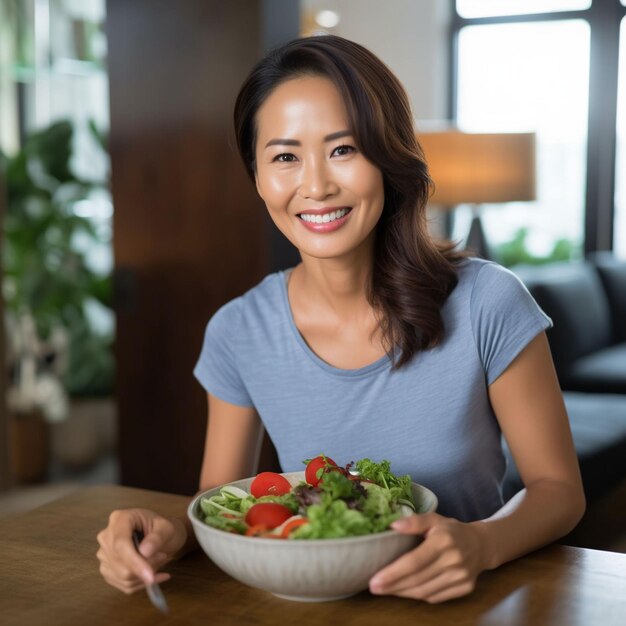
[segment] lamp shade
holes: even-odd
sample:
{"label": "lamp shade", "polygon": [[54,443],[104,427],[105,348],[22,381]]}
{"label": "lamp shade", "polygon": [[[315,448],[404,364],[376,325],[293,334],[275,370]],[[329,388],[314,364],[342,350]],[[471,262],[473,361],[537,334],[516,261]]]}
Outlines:
{"label": "lamp shade", "polygon": [[431,177],[435,185],[435,191],[429,203],[444,206],[452,206],[468,203],[476,204],[534,200],[536,196],[535,165],[535,133],[466,133],[455,130],[447,131],[418,133],[418,140],[423,148]]}

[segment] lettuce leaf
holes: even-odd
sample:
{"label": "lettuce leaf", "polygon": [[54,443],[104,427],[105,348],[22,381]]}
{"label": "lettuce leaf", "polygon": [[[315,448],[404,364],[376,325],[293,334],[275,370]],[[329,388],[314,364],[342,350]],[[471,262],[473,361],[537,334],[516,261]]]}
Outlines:
{"label": "lettuce leaf", "polygon": [[[338,538],[370,534],[387,530],[392,522],[402,516],[400,504],[413,503],[411,476],[397,476],[392,473],[389,461],[374,462],[367,458],[356,462],[355,467],[359,474],[358,480],[353,480],[348,472],[352,464],[338,470],[325,473],[322,481],[314,488],[303,482],[286,495],[256,497],[249,495],[245,498],[229,493],[224,493],[200,500],[200,508],[205,517],[205,523],[226,531],[243,533],[246,529],[245,515],[254,504],[262,502],[274,502],[286,506],[294,513],[299,513],[307,517],[308,523],[300,527],[291,534],[292,539],[315,539]],[[230,513],[237,515],[236,520],[224,516]],[[312,492],[315,497],[306,497]]]}
{"label": "lettuce leaf", "polygon": [[339,472],[332,472],[325,475],[323,482],[319,484],[321,495],[321,502],[308,507],[305,514],[310,522],[294,532],[293,539],[315,539],[338,538],[376,533],[388,529],[390,524],[402,515],[395,503],[397,488],[390,489],[374,484],[351,480]]}
{"label": "lettuce leaf", "polygon": [[397,505],[399,500],[405,500],[409,502],[414,506],[412,491],[412,483],[410,475],[398,476],[394,475],[391,471],[390,462],[386,460],[378,463],[366,458],[356,462],[355,467],[362,479],[370,480],[382,487],[388,490],[388,497],[393,506]]}
{"label": "lettuce leaf", "polygon": [[350,509],[344,500],[329,500],[321,504],[313,505],[308,508],[307,513],[309,523],[294,531],[293,539],[314,539],[337,538],[368,534],[372,532],[372,524],[368,517],[356,509]]}
{"label": "lettuce leaf", "polygon": [[204,522],[208,525],[229,532],[235,532],[239,534],[243,534],[249,526],[241,519],[235,519],[227,518],[221,515],[208,515],[204,518]]}

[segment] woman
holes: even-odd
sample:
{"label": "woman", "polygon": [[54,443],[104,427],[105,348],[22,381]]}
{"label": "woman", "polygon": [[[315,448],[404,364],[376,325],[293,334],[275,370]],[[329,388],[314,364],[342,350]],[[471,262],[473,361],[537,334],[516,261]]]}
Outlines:
{"label": "woman", "polygon": [[[479,574],[561,537],[575,526],[584,511],[584,496],[566,414],[544,332],[550,323],[515,276],[497,265],[459,255],[449,246],[436,245],[428,236],[424,211],[431,184],[421,150],[416,142],[410,107],[402,86],[380,60],[359,45],[332,35],[296,40],[271,53],[256,66],[241,89],[234,112],[238,146],[249,173],[275,224],[299,250],[302,262],[290,271],[273,274],[247,293],[224,306],[211,318],[195,373],[207,391],[210,416],[199,488],[203,490],[253,474],[263,425],[275,443],[284,472],[301,469],[301,460],[323,452],[343,464],[361,457],[390,460],[395,473],[407,473],[436,492],[441,503],[438,514],[415,515],[393,524],[399,532],[424,535],[424,542],[377,573],[370,582],[370,591],[439,602],[471,592]],[[147,583],[170,578],[158,568],[195,547],[193,532],[185,516],[170,520],[148,510],[115,511],[99,536],[101,571],[107,582],[130,594]],[[500,441],[501,432],[506,437],[526,488],[505,504],[500,491],[505,467]],[[139,529],[146,535],[137,554],[131,543],[131,530]]]}

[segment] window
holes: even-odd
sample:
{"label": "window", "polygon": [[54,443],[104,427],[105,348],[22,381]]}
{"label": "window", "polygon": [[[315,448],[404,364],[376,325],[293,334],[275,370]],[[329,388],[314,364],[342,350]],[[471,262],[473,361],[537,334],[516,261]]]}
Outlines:
{"label": "window", "polygon": [[[626,0],[456,0],[457,13],[454,19],[455,48],[451,115],[463,130],[489,132],[534,130],[537,134],[537,202],[486,207],[483,219],[489,241],[497,248],[521,244],[530,255],[549,259],[574,257],[598,250],[613,249],[626,259],[626,29],[624,23]],[[465,234],[460,223],[454,237]]]}
{"label": "window", "polygon": [[462,30],[459,37],[459,52],[457,122],[461,129],[470,132],[509,132],[532,131],[537,132],[537,202],[485,207],[483,222],[490,244],[497,245],[513,240],[521,228],[529,228],[528,247],[535,256],[548,256],[559,240],[570,241],[576,255],[582,250],[586,136],[587,132],[587,101],[589,66],[589,26],[580,19],[560,22],[542,22],[469,26]]}
{"label": "window", "polygon": [[545,13],[557,11],[579,10],[586,9],[591,6],[591,0],[457,0],[457,10],[460,15],[465,18],[516,15],[534,13]]}

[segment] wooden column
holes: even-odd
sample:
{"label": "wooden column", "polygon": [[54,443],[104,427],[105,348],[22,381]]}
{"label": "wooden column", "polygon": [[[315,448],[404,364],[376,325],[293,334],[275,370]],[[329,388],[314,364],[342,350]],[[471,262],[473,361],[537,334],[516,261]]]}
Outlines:
{"label": "wooden column", "polygon": [[119,416],[121,478],[124,485],[192,494],[197,486],[206,425],[206,395],[191,374],[202,344],[205,323],[218,307],[257,283],[268,272],[269,259],[266,211],[237,156],[231,131],[234,99],[242,80],[261,54],[261,4],[255,0],[186,0],[180,3],[169,0],[107,0],[111,118],[112,183],[114,207],[114,249],[116,269],[117,357],[116,392]]}

